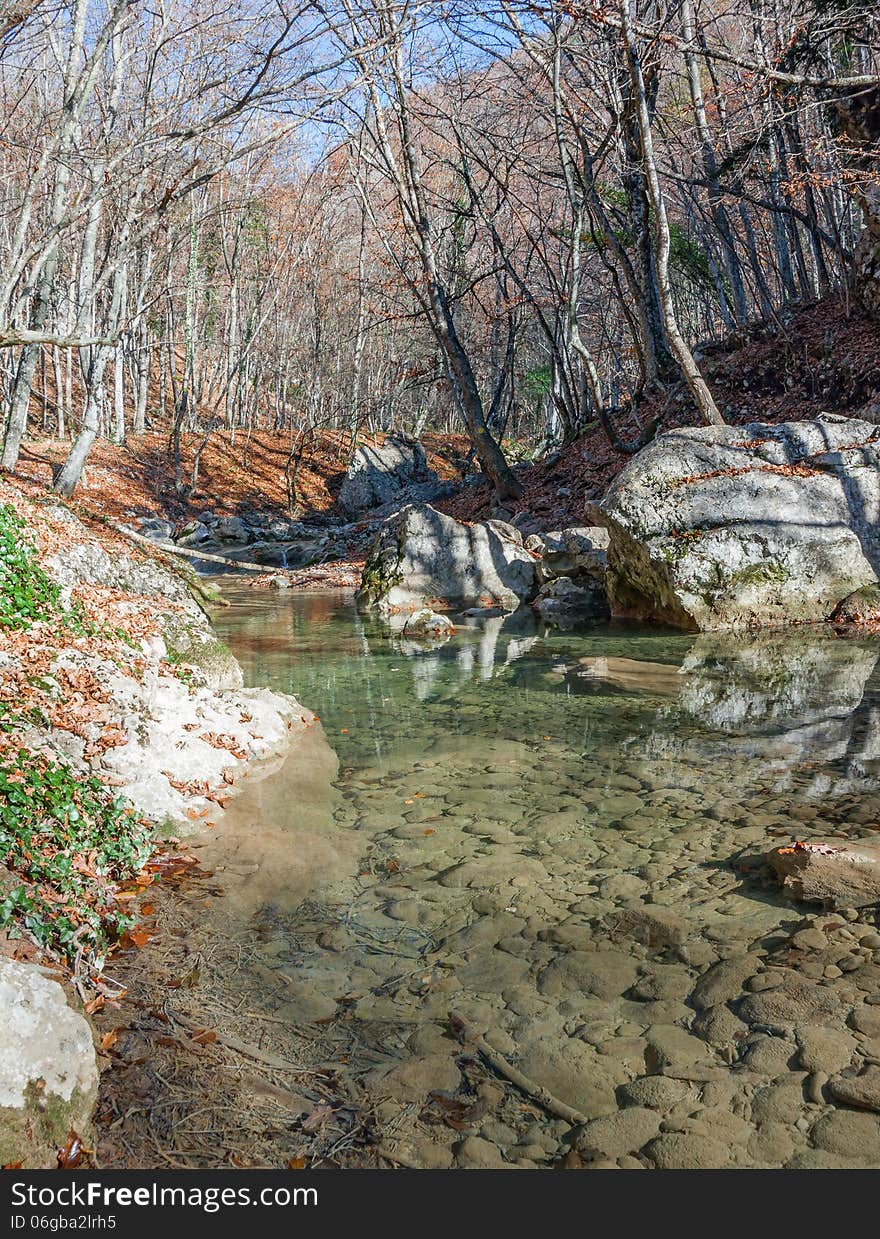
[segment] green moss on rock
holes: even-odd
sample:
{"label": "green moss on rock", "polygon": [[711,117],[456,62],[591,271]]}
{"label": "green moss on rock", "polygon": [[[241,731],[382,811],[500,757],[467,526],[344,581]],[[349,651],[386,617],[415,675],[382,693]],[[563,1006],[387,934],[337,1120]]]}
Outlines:
{"label": "green moss on rock", "polygon": [[226,644],[217,638],[206,622],[202,624],[191,615],[173,612],[162,615],[162,633],[168,653],[168,661],[173,664],[184,664],[195,667],[202,675],[207,686],[216,690],[237,689],[243,685],[243,677],[239,665]]}
{"label": "green moss on rock", "polygon": [[56,1169],[58,1151],[63,1149],[71,1131],[75,1131],[89,1148],[91,1142],[92,1127],[91,1118],[96,1101],[97,1087],[89,1090],[75,1089],[69,1101],[53,1094],[47,1095],[37,1082],[31,1082],[27,1087],[24,1107],[0,1107],[0,1165],[13,1165],[20,1162],[27,1169]]}

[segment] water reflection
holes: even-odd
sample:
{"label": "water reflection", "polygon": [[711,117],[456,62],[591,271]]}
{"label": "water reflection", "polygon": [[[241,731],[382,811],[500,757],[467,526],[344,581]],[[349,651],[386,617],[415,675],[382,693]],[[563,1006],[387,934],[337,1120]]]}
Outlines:
{"label": "water reflection", "polygon": [[[491,713],[504,701],[501,719],[532,710],[536,728],[547,728],[547,709],[567,724],[596,713],[611,737],[647,752],[680,752],[697,744],[708,758],[714,744],[780,770],[808,760],[835,765],[836,774],[863,780],[880,774],[880,707],[876,679],[878,652],[873,641],[843,640],[821,627],[778,633],[691,636],[648,629],[599,625],[571,633],[543,627],[527,609],[506,616],[458,616],[453,637],[418,642],[402,636],[402,626],[359,614],[349,596],[324,593],[278,598],[239,588],[217,626],[232,636],[250,683],[270,683],[320,707],[332,739],[347,729],[343,750],[362,743],[348,721],[371,730],[370,750],[435,729],[439,721],[430,708],[453,704],[458,715],[443,726],[466,731],[493,729],[499,722]],[[477,723],[470,712],[481,705],[486,713]],[[565,709],[548,698],[569,699]]]}

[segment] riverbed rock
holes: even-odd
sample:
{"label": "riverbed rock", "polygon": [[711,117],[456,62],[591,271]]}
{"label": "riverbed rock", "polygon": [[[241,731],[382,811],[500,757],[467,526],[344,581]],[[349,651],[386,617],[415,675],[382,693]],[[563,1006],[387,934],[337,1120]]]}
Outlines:
{"label": "riverbed rock", "polygon": [[578,1110],[588,1119],[613,1113],[617,1109],[614,1089],[615,1083],[608,1060],[604,1060],[593,1048],[576,1039],[541,1037],[527,1045],[518,1064],[521,1071],[556,1097]]}
{"label": "riverbed rock", "polygon": [[381,525],[364,567],[358,601],[363,608],[375,608],[384,613],[414,611],[427,607],[465,607],[499,605],[510,611],[536,594],[535,558],[522,547],[519,531],[498,521],[464,524],[425,505],[407,505]]}
{"label": "riverbed rock", "polygon": [[849,1066],[856,1043],[855,1038],[845,1029],[809,1026],[795,1029],[795,1033],[799,1048],[798,1057],[799,1064],[804,1070],[812,1072],[821,1071],[830,1074]]}
{"label": "riverbed rock", "polygon": [[852,593],[840,603],[832,614],[831,619],[835,626],[844,628],[849,627],[873,626],[880,623],[880,586],[867,586]]}
{"label": "riverbed rock", "polygon": [[781,883],[796,899],[819,903],[828,908],[860,908],[880,902],[880,846],[854,841],[810,842],[798,841],[791,845],[773,849],[767,856],[768,863]]}
{"label": "riverbed rock", "polygon": [[461,1075],[453,1057],[448,1054],[435,1054],[422,1058],[416,1058],[388,1069],[378,1068],[369,1075],[367,1083],[378,1093],[403,1102],[423,1102],[431,1091],[454,1093],[461,1083]]}
{"label": "riverbed rock", "polygon": [[348,468],[338,499],[340,506],[352,516],[399,499],[412,485],[438,482],[437,475],[428,466],[424,450],[418,441],[399,435],[388,435],[381,444],[365,444],[357,449]]}
{"label": "riverbed rock", "polygon": [[91,1030],[84,1016],[70,1008],[60,983],[42,974],[37,966],[0,959],[0,1085],[0,1165],[20,1163],[27,1169],[57,1169],[57,1152],[64,1147],[71,1129],[89,1143],[92,1111],[97,1094],[98,1070]]}
{"label": "riverbed rock", "polygon": [[880,1112],[880,1068],[870,1065],[861,1074],[852,1076],[839,1075],[830,1078],[827,1088],[834,1100],[846,1106],[873,1111]]}
{"label": "riverbed rock", "polygon": [[855,1110],[835,1109],[819,1118],[809,1134],[816,1148],[857,1161],[876,1163],[880,1157],[880,1120],[871,1113]]}
{"label": "riverbed rock", "polygon": [[689,923],[672,911],[659,905],[633,903],[608,914],[604,921],[611,931],[612,940],[630,939],[652,948],[678,946],[685,942],[691,930]]}
{"label": "riverbed rock", "polygon": [[610,1115],[591,1120],[578,1131],[575,1146],[580,1153],[595,1152],[614,1158],[637,1151],[660,1132],[661,1115],[655,1110],[638,1106],[632,1106]]}
{"label": "riverbed rock", "polygon": [[556,998],[577,997],[591,994],[598,998],[607,1000],[618,997],[632,985],[637,975],[636,961],[630,955],[620,951],[608,949],[595,951],[570,951],[548,964],[540,973],[538,979],[538,989],[541,994]]}
{"label": "riverbed rock", "polygon": [[701,1133],[668,1132],[660,1135],[646,1146],[645,1153],[658,1169],[709,1169],[726,1167],[731,1163],[732,1153],[730,1146],[715,1138]]}
{"label": "riverbed rock", "polygon": [[542,584],[563,576],[577,580],[590,577],[601,583],[605,575],[609,537],[608,530],[600,526],[572,528],[532,535],[525,540],[526,548],[540,556],[537,571],[539,580]]}
{"label": "riverbed rock", "polygon": [[877,584],[880,544],[875,515],[880,504],[880,428],[869,423],[824,414],[814,422],[678,428],[660,436],[619,474],[600,505],[588,505],[587,516],[610,530],[607,582],[612,611],[615,616],[660,620],[692,631],[827,620],[839,603],[855,591]]}
{"label": "riverbed rock", "polygon": [[415,612],[407,618],[403,628],[403,636],[414,637],[436,637],[451,636],[454,632],[453,624],[447,616],[439,614],[426,607]]}
{"label": "riverbed rock", "polygon": [[704,1010],[721,1003],[727,1003],[739,997],[746,980],[756,972],[761,962],[759,956],[752,954],[732,956],[713,965],[700,977],[690,997],[690,1004],[698,1010]]}
{"label": "riverbed rock", "polygon": [[566,576],[559,576],[542,586],[532,606],[543,620],[566,630],[578,623],[608,618],[609,610],[603,582],[590,578],[576,581]]}
{"label": "riverbed rock", "polygon": [[788,1027],[800,1024],[809,1025],[833,1025],[838,1022],[842,1023],[841,1000],[833,988],[818,985],[791,972],[787,975],[783,984],[774,988],[756,993],[749,993],[740,1001],[738,1012],[741,1019],[750,1024]]}

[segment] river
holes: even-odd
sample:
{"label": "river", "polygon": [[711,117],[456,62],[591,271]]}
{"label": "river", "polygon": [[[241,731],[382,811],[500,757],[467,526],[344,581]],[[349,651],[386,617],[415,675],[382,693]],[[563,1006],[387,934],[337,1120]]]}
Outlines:
{"label": "river", "polygon": [[[277,1071],[271,1079],[300,1102],[274,1100],[237,1069],[231,1108],[287,1104],[286,1119],[248,1118],[247,1164],[376,1164],[363,1151],[378,1146],[403,1165],[550,1166],[565,1158],[621,1165],[657,1164],[782,1165],[813,1153],[810,1128],[822,1115],[794,1041],[734,1015],[740,994],[758,991],[805,912],[769,885],[757,861],[778,839],[868,835],[880,819],[877,645],[819,630],[743,636],[693,636],[617,624],[561,633],[519,616],[463,620],[444,644],[412,643],[356,611],[351,593],[268,593],[233,584],[214,625],[238,657],[248,684],[293,692],[321,721],[283,764],[250,784],[200,847],[217,893],[180,897],[166,930],[197,956],[213,1021],[303,1067],[294,1091]],[[477,1035],[496,1054],[585,1117],[605,1123],[573,1154],[571,1124],[507,1083],[472,1046]],[[171,1164],[206,1165],[228,1124],[191,1122],[181,1068]],[[736,979],[706,1016],[691,1000],[700,976],[726,958]],[[783,1085],[803,1094],[780,1118],[762,1119],[756,1096]],[[465,1051],[450,1033],[450,1012],[467,1028]],[[149,1138],[160,1144],[169,1136],[163,1120]],[[847,944],[858,939],[838,917]]]}

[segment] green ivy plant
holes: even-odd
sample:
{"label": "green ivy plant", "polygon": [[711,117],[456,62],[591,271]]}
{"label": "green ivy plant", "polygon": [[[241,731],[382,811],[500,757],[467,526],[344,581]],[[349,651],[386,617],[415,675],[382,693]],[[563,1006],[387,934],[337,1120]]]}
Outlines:
{"label": "green ivy plant", "polygon": [[25,537],[25,522],[9,504],[0,506],[0,626],[16,629],[29,628],[34,622],[53,619],[59,609],[59,588],[44,572],[37,561],[33,547]]}
{"label": "green ivy plant", "polygon": [[117,640],[135,650],[138,644],[122,629],[92,623],[86,616],[81,603],[75,603],[66,610],[61,607],[60,588],[45,572],[39,563],[34,546],[26,537],[26,524],[11,505],[0,505],[0,629],[27,629],[37,622],[54,623],[76,636],[101,636]]}
{"label": "green ivy plant", "polygon": [[0,764],[0,857],[17,883],[0,891],[0,926],[27,933],[35,942],[72,962],[78,954],[93,970],[100,970],[108,943],[134,925],[134,919],[122,912],[115,898],[115,886],[143,870],[153,848],[151,828],[121,798],[112,796],[97,778],[76,773],[67,765],[20,750]]}

